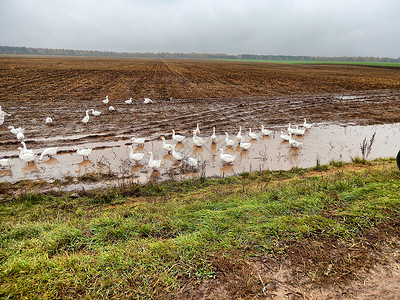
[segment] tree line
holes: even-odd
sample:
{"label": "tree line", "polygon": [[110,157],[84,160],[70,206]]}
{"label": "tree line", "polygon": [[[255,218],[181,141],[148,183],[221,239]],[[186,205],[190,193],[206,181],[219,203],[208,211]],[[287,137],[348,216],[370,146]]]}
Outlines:
{"label": "tree line", "polygon": [[29,55],[62,56],[73,56],[96,57],[147,58],[177,58],[200,59],[227,59],[250,60],[293,61],[334,61],[357,62],[400,62],[400,58],[378,57],[362,57],[358,56],[348,57],[336,57],[314,56],[302,56],[280,55],[261,55],[245,54],[233,55],[225,54],[189,53],[179,53],[159,52],[155,53],[149,52],[117,52],[105,51],[83,50],[60,49],[38,48],[22,47],[4,46],[0,46],[0,54]]}

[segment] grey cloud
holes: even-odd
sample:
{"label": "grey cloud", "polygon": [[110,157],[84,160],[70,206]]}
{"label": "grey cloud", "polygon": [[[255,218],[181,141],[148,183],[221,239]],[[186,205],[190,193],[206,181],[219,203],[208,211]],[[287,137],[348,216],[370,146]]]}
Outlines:
{"label": "grey cloud", "polygon": [[400,10],[400,2],[396,0],[373,1],[369,0],[334,0],[328,1],[306,0],[274,0],[264,1],[224,0],[220,1],[176,0],[118,0],[114,1],[94,0],[75,0],[65,1],[43,0],[1,0],[0,5],[0,45],[76,49],[138,52],[183,52],[275,54],[335,56],[364,56],[399,57],[400,42],[397,38],[400,27],[400,21],[397,15]]}

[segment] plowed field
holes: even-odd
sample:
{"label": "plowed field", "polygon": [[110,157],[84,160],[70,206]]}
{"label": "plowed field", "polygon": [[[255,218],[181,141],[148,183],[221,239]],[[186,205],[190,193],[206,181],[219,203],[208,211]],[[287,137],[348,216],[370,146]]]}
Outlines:
{"label": "plowed field", "polygon": [[[125,143],[133,134],[153,140],[163,135],[170,135],[172,128],[188,136],[198,122],[203,136],[210,136],[212,126],[216,126],[219,137],[226,131],[236,134],[239,124],[246,128],[264,124],[267,128],[276,129],[286,127],[288,122],[299,124],[305,118],[316,125],[303,139],[304,149],[292,150],[277,137],[254,140],[251,151],[230,150],[238,155],[236,170],[231,166],[222,166],[221,160],[215,160],[216,145],[200,150],[189,143],[180,146],[199,156],[203,150],[209,161],[207,167],[222,175],[249,170],[259,162],[270,168],[273,162],[287,161],[293,166],[297,166],[308,157],[315,162],[330,158],[334,154],[345,160],[349,157],[350,144],[358,148],[366,129],[336,126],[330,124],[351,124],[368,125],[400,122],[400,68],[335,65],[293,65],[258,63],[177,60],[166,60],[15,57],[2,56],[0,60],[0,104],[3,110],[11,114],[0,127],[0,157],[12,157],[12,168],[1,170],[0,181],[11,181],[28,178],[51,179],[66,175],[80,175],[93,165],[103,167],[99,163],[107,154],[114,162],[112,166],[124,173],[124,168],[136,176],[151,180],[154,172],[144,166],[124,165],[123,160],[128,161]],[[399,295],[398,239],[387,239],[391,236],[397,237],[396,224],[367,231],[349,247],[338,238],[331,241],[321,239],[316,228],[316,243],[304,239],[286,248],[289,258],[273,267],[268,266],[275,255],[248,265],[228,264],[222,260],[212,259],[219,273],[216,279],[203,281],[202,285],[184,287],[181,299],[222,298],[232,292],[243,295],[267,295],[290,299],[354,298],[361,299],[395,299]],[[18,158],[16,149],[21,143],[6,128],[11,125],[25,127],[25,142],[39,154],[39,149],[57,145],[72,149],[72,145],[91,143],[98,145],[98,155],[92,154],[91,161],[66,153],[40,163],[29,165]],[[394,156],[397,152],[399,130],[398,123],[386,126],[369,126],[368,137],[377,135],[376,145],[385,145]],[[332,265],[335,272],[359,278],[347,284],[331,284],[309,291],[307,284],[313,283],[315,274],[327,268],[326,279],[333,280],[329,274]],[[374,251],[385,238],[388,245],[378,260],[385,263],[369,271],[369,262],[377,259]],[[66,207],[56,205],[58,219],[62,220],[70,209],[75,220],[79,210],[73,205]],[[99,116],[91,116],[87,125],[81,122],[87,109],[96,109],[103,113]],[[177,161],[165,152],[157,151],[163,156],[165,167],[161,175]],[[101,101],[107,94],[116,111],[111,112]],[[54,121],[52,125],[46,125],[44,119],[50,115]],[[321,153],[307,150],[323,145]],[[154,100],[152,104],[143,104],[145,96]],[[161,142],[147,142],[159,150]],[[350,223],[359,218],[343,215]],[[264,288],[262,294],[259,288],[257,274]],[[124,103],[130,97],[134,98],[132,104]],[[76,189],[86,187],[77,182]],[[140,151],[152,149],[146,145]],[[340,197],[334,192],[328,197]],[[263,282],[260,273],[269,280]],[[35,223],[39,213],[34,212]],[[325,127],[317,123],[329,123]],[[360,272],[352,274],[359,267]]]}
{"label": "plowed field", "polygon": [[[0,140],[3,150],[15,149],[19,142],[5,128],[10,125],[24,127],[26,139],[32,147],[51,146],[63,138],[63,145],[102,140],[116,137],[128,137],[134,134],[155,138],[163,134],[169,135],[172,129],[182,132],[190,132],[198,122],[205,133],[211,131],[212,126],[216,126],[220,134],[228,130],[236,130],[239,123],[246,127],[254,127],[263,124],[268,127],[301,122],[304,117],[315,123],[320,122],[368,124],[398,122],[400,118],[400,68],[393,68],[339,65],[291,65],[259,63],[179,60],[168,60],[68,58],[26,57],[12,57],[2,56],[0,60],[0,103],[5,111],[12,114],[0,128]],[[102,115],[91,118],[87,125],[81,122],[86,110],[91,108],[102,111]],[[112,104],[117,110],[111,113],[101,101],[108,94]],[[46,126],[44,120],[49,115],[55,120],[52,126]],[[144,96],[153,99],[154,103],[147,105],[143,103]],[[135,101],[130,105],[123,102],[131,97]]]}

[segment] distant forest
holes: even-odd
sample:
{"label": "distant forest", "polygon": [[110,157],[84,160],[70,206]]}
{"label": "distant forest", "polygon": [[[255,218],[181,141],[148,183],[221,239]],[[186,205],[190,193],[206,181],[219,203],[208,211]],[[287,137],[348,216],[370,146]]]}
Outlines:
{"label": "distant forest", "polygon": [[262,55],[242,54],[238,55],[218,54],[190,53],[176,53],[160,52],[156,53],[146,52],[132,52],[134,53],[122,52],[94,51],[82,50],[57,49],[39,48],[0,46],[0,54],[31,55],[65,56],[101,57],[105,57],[140,58],[176,58],[199,59],[227,59],[250,60],[297,61],[334,61],[357,62],[400,62],[400,58],[376,57],[361,57],[357,56],[353,57],[336,57],[314,56],[301,56],[279,55]]}

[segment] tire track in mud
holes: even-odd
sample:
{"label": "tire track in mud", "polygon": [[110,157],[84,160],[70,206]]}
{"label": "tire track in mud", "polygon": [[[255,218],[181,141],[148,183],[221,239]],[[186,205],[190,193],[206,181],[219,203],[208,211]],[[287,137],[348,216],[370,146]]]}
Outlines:
{"label": "tire track in mud", "polygon": [[[256,100],[252,103],[245,106],[240,104],[232,106],[230,103],[238,100],[236,99],[225,99],[230,104],[221,104],[222,100],[219,99],[218,105],[204,110],[196,110],[196,107],[187,112],[180,111],[180,115],[172,116],[168,118],[135,124],[131,130],[121,132],[121,134],[127,134],[132,133],[137,130],[140,132],[147,132],[151,134],[155,133],[159,135],[165,133],[160,131],[165,130],[169,131],[173,128],[182,132],[190,132],[190,129],[195,127],[196,123],[200,123],[201,127],[206,130],[211,130],[212,126],[216,126],[219,131],[222,126],[224,131],[232,129],[236,130],[238,123],[248,127],[253,127],[262,123],[265,125],[275,125],[286,126],[286,122],[296,122],[300,121],[302,117],[309,117],[310,114],[299,114],[299,110],[313,110],[317,107],[326,104],[307,103],[307,99],[303,100],[293,97],[289,97],[292,99],[278,99],[268,102]],[[280,117],[272,117],[265,116],[268,112],[276,107],[279,102],[286,108],[281,110],[282,113]],[[195,101],[200,107],[204,107],[204,103],[199,105],[199,101]],[[335,98],[331,96],[331,101],[336,102]],[[209,103],[210,99],[202,100]],[[325,99],[328,97],[319,97]],[[244,99],[248,102],[250,100]]]}
{"label": "tire track in mud", "polygon": [[[250,85],[246,83],[242,80],[232,79],[234,78],[226,77],[224,78],[224,82],[221,82],[221,77],[217,75],[211,75],[215,73],[214,72],[210,72],[210,69],[204,69],[197,65],[191,64],[186,63],[185,65],[183,62],[182,66],[186,66],[187,69],[196,74],[196,78],[200,77],[205,79],[206,77],[207,79],[211,78],[213,83],[213,87],[216,82],[219,85],[224,86],[228,86],[232,89],[234,87],[236,91],[241,92],[242,92],[241,96],[243,97],[250,96],[252,95],[251,90],[255,90],[254,86]],[[200,76],[198,75],[201,74]]]}
{"label": "tire track in mud", "polygon": [[[154,140],[161,135],[170,135],[172,128],[189,136],[198,122],[204,134],[210,134],[212,126],[216,126],[217,132],[222,134],[225,130],[231,133],[236,132],[239,124],[246,128],[254,128],[261,123],[267,126],[274,127],[278,126],[285,127],[287,122],[300,123],[302,117],[313,118],[313,121],[329,121],[328,114],[332,115],[332,109],[346,106],[359,109],[367,104],[372,108],[378,106],[382,103],[397,103],[397,107],[393,112],[399,112],[399,91],[393,92],[389,98],[387,93],[379,92],[375,93],[359,93],[357,98],[345,100],[338,98],[337,94],[289,96],[275,97],[232,98],[194,99],[175,99],[171,101],[162,101],[149,105],[140,103],[130,106],[125,105],[125,110],[113,113],[106,112],[98,117],[92,117],[87,126],[79,122],[84,115],[79,109],[74,112],[71,108],[77,104],[65,101],[63,107],[68,108],[66,114],[60,115],[62,123],[54,126],[46,126],[34,118],[22,117],[26,116],[39,116],[42,110],[40,105],[27,106],[21,111],[12,111],[12,113],[23,120],[22,124],[28,124],[25,134],[30,144],[37,147],[44,147],[55,145],[60,142],[65,145],[105,140],[126,139],[135,134],[147,137]],[[11,150],[19,146],[19,142],[8,132],[0,131],[1,148]],[[344,112],[340,117],[344,121],[351,112]],[[79,135],[79,138],[73,139],[73,135]],[[49,140],[43,139],[38,139],[48,136]],[[95,105],[94,100],[89,103]]]}
{"label": "tire track in mud", "polygon": [[[173,62],[165,62],[168,67],[172,72],[175,75],[176,81],[179,85],[181,91],[183,91],[182,95],[178,94],[174,98],[188,98],[192,99],[206,96],[207,97],[215,97],[217,93],[219,93],[217,85],[220,85],[221,78],[209,73],[205,77],[201,69],[197,68],[191,64],[184,62],[175,63]],[[186,75],[190,73],[190,76]]]}
{"label": "tire track in mud", "polygon": [[166,60],[162,60],[166,67],[173,75],[174,76],[170,75],[167,79],[173,77],[176,82],[178,83],[179,89],[180,90],[177,90],[176,85],[174,85],[175,89],[169,89],[170,94],[173,95],[178,98],[185,98],[189,97],[188,91],[187,90],[183,82],[188,81],[190,81],[183,75],[184,74],[177,69],[171,62],[167,62]]}

